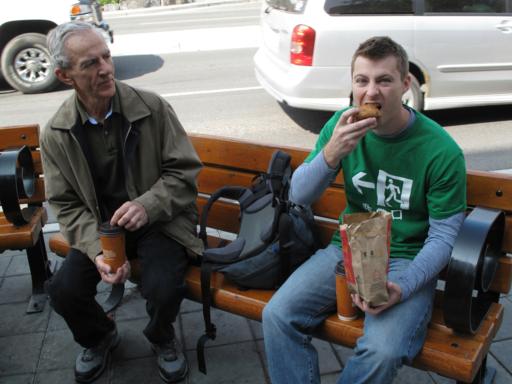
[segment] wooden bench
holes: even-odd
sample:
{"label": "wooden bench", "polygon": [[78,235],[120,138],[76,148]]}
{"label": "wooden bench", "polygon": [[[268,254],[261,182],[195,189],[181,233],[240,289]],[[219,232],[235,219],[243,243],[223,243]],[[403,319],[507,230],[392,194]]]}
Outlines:
{"label": "wooden bench", "polygon": [[[464,383],[481,383],[486,372],[485,364],[490,345],[502,322],[504,310],[502,305],[498,303],[500,293],[509,293],[512,275],[512,259],[505,255],[500,255],[488,294],[492,299],[482,322],[473,335],[454,331],[445,324],[443,312],[443,291],[439,290],[436,300],[436,306],[423,349],[412,363],[414,367],[434,372]],[[252,143],[198,135],[192,135],[191,139],[205,167],[200,174],[198,182],[200,195],[197,202],[200,211],[204,205],[209,195],[223,185],[249,185],[254,175],[265,171],[272,153],[277,147],[260,145]],[[492,208],[505,212],[504,238],[500,247],[505,252],[512,251],[512,177],[495,173],[470,171],[468,177],[468,205]],[[213,273],[212,284],[213,307],[255,320],[261,321],[262,310],[274,292],[267,290],[240,290],[220,275]],[[318,220],[321,237],[324,244],[328,243],[332,234],[337,228],[337,219],[344,206],[343,180],[340,175],[313,208]],[[333,313],[314,334],[322,339],[352,348],[363,332],[363,318],[352,321],[342,322]],[[216,230],[236,233],[238,228],[238,207],[226,200],[213,206],[208,226]],[[200,273],[198,266],[190,266],[186,278],[189,299],[201,302]],[[61,235],[54,235],[50,241],[50,249],[64,256],[70,248]],[[296,148],[279,147],[292,155],[293,169],[301,164],[309,151]],[[446,282],[446,287],[458,284],[456,280]],[[469,304],[462,310],[469,312]],[[451,271],[447,275],[454,276]]]}
{"label": "wooden bench", "polygon": [[[30,149],[34,163],[35,179],[35,192],[30,198],[19,201],[32,209],[32,215],[29,222],[20,226],[16,226],[7,219],[4,212],[0,212],[0,253],[6,250],[26,250],[32,281],[32,295],[26,312],[39,312],[43,310],[46,298],[44,291],[44,282],[51,276],[50,265],[48,261],[42,232],[42,228],[47,221],[46,209],[41,205],[45,200],[40,154],[38,149],[39,145],[39,127],[35,125],[25,126],[0,127],[0,152],[16,149],[26,146]],[[6,191],[2,190],[0,194]]]}

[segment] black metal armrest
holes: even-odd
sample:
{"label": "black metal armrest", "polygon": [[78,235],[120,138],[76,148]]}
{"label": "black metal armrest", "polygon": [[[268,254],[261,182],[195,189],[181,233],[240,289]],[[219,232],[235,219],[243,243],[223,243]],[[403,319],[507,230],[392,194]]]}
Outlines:
{"label": "black metal armrest", "polygon": [[18,149],[7,150],[0,153],[0,202],[6,219],[16,226],[27,224],[32,216],[34,208],[32,207],[21,209],[19,203],[19,198],[28,198],[33,195],[35,188],[35,181],[33,161],[30,150],[26,145]]}
{"label": "black metal armrest", "polygon": [[505,216],[502,211],[486,208],[476,207],[466,218],[454,245],[451,258],[447,269],[445,291],[443,301],[444,318],[446,325],[460,332],[474,334],[480,325],[491,304],[499,299],[499,294],[488,291],[496,270],[499,257],[503,254],[501,248],[503,238],[505,222]]}

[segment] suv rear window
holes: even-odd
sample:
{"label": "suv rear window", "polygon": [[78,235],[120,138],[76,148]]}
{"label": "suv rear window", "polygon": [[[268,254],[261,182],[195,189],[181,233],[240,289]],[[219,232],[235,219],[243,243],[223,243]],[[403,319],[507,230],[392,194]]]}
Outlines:
{"label": "suv rear window", "polygon": [[410,14],[414,13],[413,0],[326,0],[324,8],[329,15],[363,14]]}
{"label": "suv rear window", "polygon": [[288,12],[295,13],[302,13],[305,7],[307,0],[265,0],[269,7]]}

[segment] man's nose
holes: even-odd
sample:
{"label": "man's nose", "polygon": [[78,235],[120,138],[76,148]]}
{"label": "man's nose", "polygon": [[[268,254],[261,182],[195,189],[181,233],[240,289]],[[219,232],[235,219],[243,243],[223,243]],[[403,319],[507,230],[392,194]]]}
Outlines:
{"label": "man's nose", "polygon": [[108,60],[101,59],[100,64],[100,74],[106,75],[104,74],[110,74],[112,71],[112,63]]}
{"label": "man's nose", "polygon": [[371,81],[368,83],[367,92],[365,92],[369,95],[377,95],[379,92],[378,85],[375,81]]}

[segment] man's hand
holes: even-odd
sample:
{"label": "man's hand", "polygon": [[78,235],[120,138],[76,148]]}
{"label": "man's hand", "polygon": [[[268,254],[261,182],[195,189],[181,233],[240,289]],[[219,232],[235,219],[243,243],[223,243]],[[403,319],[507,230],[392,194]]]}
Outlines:
{"label": "man's hand", "polygon": [[135,201],[127,201],[120,207],[115,211],[110,221],[110,225],[116,225],[124,228],[129,231],[134,231],[139,229],[148,223],[148,217],[144,207],[139,203]]}
{"label": "man's hand", "polygon": [[355,304],[364,312],[372,315],[376,315],[387,309],[392,306],[399,302],[401,298],[401,291],[400,287],[396,284],[392,282],[388,281],[387,286],[389,297],[389,299],[387,303],[380,305],[376,307],[370,307],[366,301],[362,300],[360,296],[355,294],[351,294],[352,299]]}
{"label": "man's hand", "polygon": [[99,254],[95,259],[95,264],[101,277],[103,281],[110,284],[123,283],[127,280],[130,275],[131,270],[130,263],[127,261],[120,267],[117,269],[116,273],[111,273],[111,266],[105,263],[103,254]]}
{"label": "man's hand", "polygon": [[336,168],[341,160],[353,150],[361,138],[371,129],[377,127],[377,122],[376,118],[369,118],[355,122],[354,121],[354,116],[358,113],[359,109],[357,108],[353,108],[344,112],[338,121],[331,137],[324,149],[324,156],[327,163],[331,168]]}

